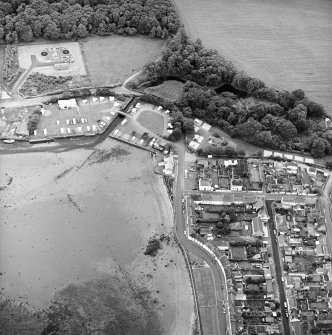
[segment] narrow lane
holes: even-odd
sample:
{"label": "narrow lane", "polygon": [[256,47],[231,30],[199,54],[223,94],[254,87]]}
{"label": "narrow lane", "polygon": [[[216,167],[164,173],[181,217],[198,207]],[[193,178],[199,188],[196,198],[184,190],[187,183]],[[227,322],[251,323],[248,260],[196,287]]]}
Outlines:
{"label": "narrow lane", "polygon": [[286,296],[283,283],[281,278],[283,277],[283,270],[281,266],[279,251],[278,244],[276,240],[276,236],[273,232],[276,230],[275,223],[273,219],[274,214],[272,209],[272,205],[273,201],[271,200],[266,201],[268,213],[270,217],[268,224],[270,236],[271,236],[271,243],[273,254],[274,263],[275,263],[276,276],[275,280],[276,280],[278,285],[280,298],[280,306],[282,319],[283,331],[284,335],[291,335],[290,329],[289,320],[286,314],[285,301],[287,304]]}

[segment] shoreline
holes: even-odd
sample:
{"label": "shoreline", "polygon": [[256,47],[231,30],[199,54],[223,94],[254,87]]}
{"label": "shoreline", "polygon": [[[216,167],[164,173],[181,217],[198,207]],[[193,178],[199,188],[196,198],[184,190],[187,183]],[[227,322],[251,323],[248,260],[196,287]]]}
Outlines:
{"label": "shoreline", "polygon": [[[6,206],[12,206],[2,210],[2,236],[4,240],[12,242],[2,243],[1,265],[4,274],[1,278],[3,292],[7,292],[13,282],[16,291],[20,281],[25,283],[44,282],[44,289],[51,286],[56,288],[55,293],[74,285],[76,287],[94,280],[103,274],[112,275],[113,265],[119,264],[130,276],[131,280],[146,287],[157,287],[151,296],[158,300],[158,314],[164,329],[171,325],[178,303],[182,309],[181,318],[185,327],[189,329],[188,316],[192,314],[191,288],[182,254],[179,255],[178,246],[164,246],[159,256],[163,264],[155,263],[156,258],[142,255],[149,239],[154,234],[170,234],[173,229],[173,212],[161,176],[154,175],[152,159],[147,163],[148,153],[143,153],[134,148],[107,140],[95,148],[79,149],[57,153],[33,153],[27,159],[26,155],[6,155],[0,158],[4,163],[1,168],[6,170],[13,181],[4,192]],[[36,287],[32,284],[28,284],[30,294],[42,290],[40,284]],[[53,285],[61,282],[61,273],[73,273],[60,285]],[[179,287],[184,298],[178,302]],[[27,270],[32,260],[35,265],[33,269]],[[5,179],[3,175],[4,171],[0,171],[0,181]],[[48,224],[49,218],[57,224]],[[24,171],[20,170],[17,166],[24,166]],[[61,270],[54,272],[54,266]],[[109,227],[109,217],[113,221]],[[23,217],[29,217],[25,223]],[[39,272],[37,278],[34,272]],[[51,277],[45,274],[51,272]],[[41,294],[45,297],[45,291]]]}

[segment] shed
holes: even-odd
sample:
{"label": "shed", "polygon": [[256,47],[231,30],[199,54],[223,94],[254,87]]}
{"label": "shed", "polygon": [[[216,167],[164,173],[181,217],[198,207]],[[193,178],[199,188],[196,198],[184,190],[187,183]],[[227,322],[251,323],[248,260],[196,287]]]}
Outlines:
{"label": "shed", "polygon": [[76,99],[72,98],[74,99],[62,100],[58,100],[58,104],[61,110],[62,109],[66,109],[70,108],[77,107],[77,104]]}

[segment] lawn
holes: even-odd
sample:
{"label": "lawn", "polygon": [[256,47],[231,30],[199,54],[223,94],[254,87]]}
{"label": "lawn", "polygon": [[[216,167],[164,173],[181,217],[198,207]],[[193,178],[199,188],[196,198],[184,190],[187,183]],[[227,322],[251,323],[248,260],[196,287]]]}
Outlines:
{"label": "lawn", "polygon": [[198,268],[193,270],[194,277],[197,295],[199,309],[202,323],[203,333],[206,334],[215,334],[219,333],[217,320],[218,316],[216,305],[215,284],[214,286],[213,276],[210,268]]}
{"label": "lawn", "polygon": [[198,268],[200,269],[195,269],[193,270],[195,282],[197,293],[198,305],[203,307],[204,306],[214,306],[216,303],[215,286],[213,280],[213,276],[211,271],[210,268]]}
{"label": "lawn", "polygon": [[133,37],[110,36],[106,37],[94,37],[89,39],[85,42],[83,47],[86,63],[92,79],[95,85],[110,85],[117,82],[122,82],[128,77],[142,68],[146,63],[155,59],[160,55],[161,51],[166,44],[163,40],[152,39],[147,37]]}
{"label": "lawn", "polygon": [[158,134],[163,135],[164,129],[164,119],[162,115],[158,112],[156,112],[148,110],[144,110],[142,111],[141,111],[137,118],[137,121],[143,126],[152,132],[158,135]]}
{"label": "lawn", "polygon": [[266,2],[261,0],[244,1],[240,0],[212,0],[208,2],[199,0],[175,0],[186,30],[193,39],[200,38],[205,46],[216,49],[230,60],[240,69],[245,70],[248,74],[260,78],[270,85],[290,90],[301,88],[305,90],[310,98],[324,105],[327,112],[331,113],[332,97],[332,69],[330,62],[332,55],[332,2],[328,0],[303,0],[285,1],[279,0]]}
{"label": "lawn", "polygon": [[166,99],[172,101],[177,101],[179,100],[182,93],[184,84],[181,82],[174,80],[169,80],[157,86],[150,87],[146,89],[145,89],[144,93],[146,93],[154,95],[163,99]]}

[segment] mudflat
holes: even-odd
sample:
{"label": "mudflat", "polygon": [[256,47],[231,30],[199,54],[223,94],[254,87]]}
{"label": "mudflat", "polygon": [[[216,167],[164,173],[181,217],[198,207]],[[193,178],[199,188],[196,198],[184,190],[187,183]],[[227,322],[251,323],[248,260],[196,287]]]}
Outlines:
{"label": "mudflat", "polygon": [[[183,256],[170,235],[173,222],[173,212],[160,176],[153,174],[153,163],[148,153],[108,139],[93,149],[80,149],[58,153],[32,153],[5,155],[0,157],[1,240],[0,261],[0,282],[2,302],[14,310],[14,317],[7,317],[8,308],[0,313],[1,327],[19,327],[20,314],[32,313],[36,317],[36,311],[54,311],[52,322],[42,312],[29,329],[35,331],[48,327],[57,327],[68,334],[80,324],[80,334],[87,334],[94,329],[101,329],[101,333],[120,330],[127,334],[186,334],[193,320],[193,304],[190,283]],[[143,255],[148,241],[152,237],[164,236],[168,237],[162,240],[162,248],[155,257]],[[57,320],[54,316],[65,315]]]}

